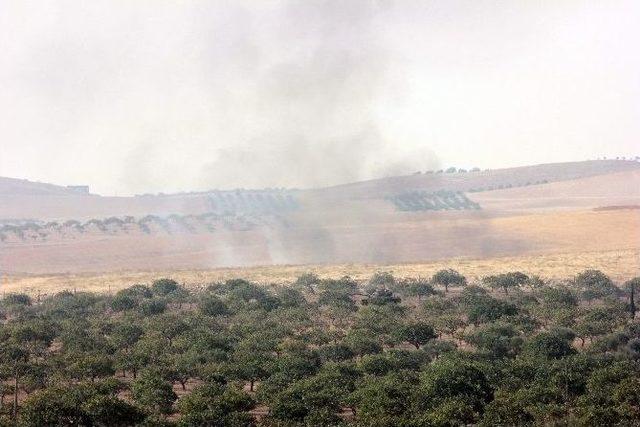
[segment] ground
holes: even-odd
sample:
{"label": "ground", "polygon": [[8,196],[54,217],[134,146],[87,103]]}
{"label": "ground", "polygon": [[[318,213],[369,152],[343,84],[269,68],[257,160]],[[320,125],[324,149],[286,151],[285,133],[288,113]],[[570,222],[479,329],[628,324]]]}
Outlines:
{"label": "ground", "polygon": [[367,279],[377,271],[389,271],[399,277],[428,277],[441,268],[452,268],[457,269],[472,281],[490,274],[517,270],[551,279],[564,280],[588,268],[600,269],[619,283],[636,276],[640,275],[640,250],[634,249],[619,250],[582,252],[578,251],[554,254],[478,259],[454,258],[449,260],[422,263],[386,264],[359,264],[264,266],[240,268],[224,268],[205,270],[184,270],[65,274],[37,275],[13,275],[4,277],[1,286],[1,292],[24,292],[34,296],[50,294],[63,290],[99,292],[113,292],[136,283],[148,283],[160,277],[170,277],[192,288],[202,286],[212,282],[239,277],[262,283],[280,283],[292,281],[304,272],[314,272],[322,277],[340,277],[346,275],[359,279]]}

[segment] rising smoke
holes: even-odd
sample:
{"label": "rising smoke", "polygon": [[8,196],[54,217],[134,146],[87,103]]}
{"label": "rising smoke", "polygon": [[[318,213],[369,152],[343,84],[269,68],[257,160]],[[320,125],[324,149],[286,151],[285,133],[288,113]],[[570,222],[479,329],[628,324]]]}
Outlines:
{"label": "rising smoke", "polygon": [[[149,1],[129,2],[116,9],[112,1],[100,0],[81,4],[58,2],[49,4],[18,2],[0,5],[0,34],[16,40],[0,63],[0,82],[7,82],[0,108],[7,120],[0,127],[0,134],[9,144],[7,156],[0,158],[0,174],[64,184],[90,184],[98,194],[125,194],[237,188],[322,186],[434,167],[436,158],[429,148],[430,141],[399,134],[390,128],[396,119],[387,114],[393,103],[401,104],[407,93],[406,83],[393,72],[393,42],[389,41],[388,2],[368,0],[338,1],[317,0],[305,1]],[[19,16],[28,16],[28,25],[21,26]],[[21,158],[20,168],[8,158]]]}
{"label": "rising smoke", "polygon": [[245,49],[251,53],[238,55],[235,59],[243,63],[253,53],[255,62],[250,70],[245,68],[241,80],[234,83],[240,87],[247,84],[249,92],[242,101],[242,122],[236,125],[246,127],[246,138],[234,141],[232,146],[215,151],[215,159],[202,167],[202,182],[257,187],[265,184],[292,187],[312,187],[336,184],[434,167],[437,163],[434,153],[426,148],[407,150],[398,147],[399,141],[383,133],[380,124],[386,119],[376,109],[387,90],[403,91],[401,85],[394,85],[386,75],[391,59],[388,55],[380,29],[381,12],[385,10],[382,2],[370,1],[337,2],[323,1],[303,2],[291,1],[276,9],[278,28],[266,34],[255,28],[255,33],[244,34]]}
{"label": "rising smoke", "polygon": [[63,184],[90,184],[95,192],[107,195],[243,187],[314,187],[437,167],[436,152],[444,166],[491,168],[591,158],[617,153],[635,156],[639,129],[637,83],[640,61],[621,40],[637,40],[640,4],[631,0],[612,2],[498,2],[490,0],[421,1],[417,0],[203,0],[71,1],[9,0],[0,2],[0,39],[6,42],[0,60],[0,175]]}

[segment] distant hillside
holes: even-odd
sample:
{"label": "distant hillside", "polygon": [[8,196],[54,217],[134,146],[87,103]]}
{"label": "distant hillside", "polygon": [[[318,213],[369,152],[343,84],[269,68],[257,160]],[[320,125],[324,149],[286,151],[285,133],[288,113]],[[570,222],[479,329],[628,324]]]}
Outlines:
{"label": "distant hillside", "polygon": [[35,182],[24,179],[19,179],[0,177],[0,196],[6,195],[19,196],[41,196],[54,195],[59,196],[70,195],[89,194],[88,187],[84,186],[62,186],[46,183]]}
{"label": "distant hillside", "polygon": [[605,209],[601,208],[640,205],[640,163],[631,161],[588,161],[469,172],[418,174],[374,180],[321,189],[295,190],[274,189],[221,191],[128,197],[106,197],[76,193],[77,189],[3,178],[0,196],[0,270],[19,272],[108,271],[115,269],[149,269],[200,268],[245,265],[366,262],[380,263],[433,260],[454,257],[488,257],[604,250],[640,250],[640,211],[636,209]]}
{"label": "distant hillside", "polygon": [[391,177],[324,188],[315,191],[323,196],[333,198],[363,199],[391,197],[395,195],[409,191],[449,191],[478,192],[525,186],[583,178],[620,172],[640,170],[640,162],[629,160],[596,160],[588,161],[546,164],[500,169],[447,173],[443,171]]}
{"label": "distant hillside", "polygon": [[167,195],[149,195],[133,197],[105,197],[83,193],[83,187],[67,187],[8,178],[0,178],[0,221],[10,219],[19,220],[65,221],[70,219],[84,221],[115,216],[177,215],[200,215],[211,213],[224,215],[245,214],[284,214],[288,212],[313,210],[314,214],[330,208],[348,207],[358,200],[380,203],[391,208],[393,204],[401,211],[414,210],[410,206],[429,207],[424,195],[446,192],[459,192],[468,194],[457,196],[463,200],[471,194],[502,189],[539,186],[544,184],[623,172],[640,170],[640,162],[616,160],[601,160],[550,164],[502,169],[448,173],[425,173],[371,180],[318,189],[300,190],[250,190],[216,191]]}

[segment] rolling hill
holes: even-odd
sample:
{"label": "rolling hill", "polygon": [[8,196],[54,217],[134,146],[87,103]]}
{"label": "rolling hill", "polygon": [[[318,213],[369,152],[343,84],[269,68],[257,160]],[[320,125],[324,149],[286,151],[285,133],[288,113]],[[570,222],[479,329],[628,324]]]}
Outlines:
{"label": "rolling hill", "polygon": [[240,190],[129,197],[106,197],[78,192],[79,189],[0,178],[0,270],[8,272],[41,273],[123,270],[183,269],[254,265],[362,262],[389,263],[426,261],[453,257],[482,258],[527,254],[561,253],[577,250],[639,250],[640,227],[640,162],[611,160],[563,163],[484,171],[447,173],[421,173],[309,190]]}

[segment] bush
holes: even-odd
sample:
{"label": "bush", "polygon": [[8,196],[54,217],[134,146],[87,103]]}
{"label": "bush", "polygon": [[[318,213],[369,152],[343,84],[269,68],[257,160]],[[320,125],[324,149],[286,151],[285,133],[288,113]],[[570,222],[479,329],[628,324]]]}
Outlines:
{"label": "bush", "polygon": [[178,283],[174,280],[166,278],[162,278],[164,279],[159,279],[153,282],[151,288],[152,292],[157,295],[161,296],[165,296],[177,291],[179,287]]}
{"label": "bush", "polygon": [[569,356],[576,353],[575,349],[572,348],[571,343],[575,336],[571,331],[559,329],[547,332],[540,332],[525,343],[525,351],[529,354],[546,358],[552,358],[557,359]]}
{"label": "bush", "polygon": [[207,295],[199,302],[198,306],[201,313],[207,316],[224,316],[230,313],[229,312],[228,308],[224,302],[219,298],[213,295]]}
{"label": "bush", "polygon": [[171,412],[173,403],[177,398],[170,383],[164,379],[160,373],[155,370],[149,369],[142,372],[139,378],[132,383],[131,390],[134,401],[151,412],[158,414],[167,414]]}
{"label": "bush", "polygon": [[10,293],[5,296],[2,300],[2,304],[7,305],[15,305],[28,306],[32,304],[31,298],[28,295],[24,294]]}
{"label": "bush", "polygon": [[145,316],[151,316],[160,314],[164,313],[167,307],[167,304],[165,300],[158,298],[155,298],[142,301],[139,306],[140,313]]}
{"label": "bush", "polygon": [[111,302],[111,309],[117,312],[123,311],[130,310],[138,306],[139,302],[133,297],[125,293],[119,293],[114,296]]}

